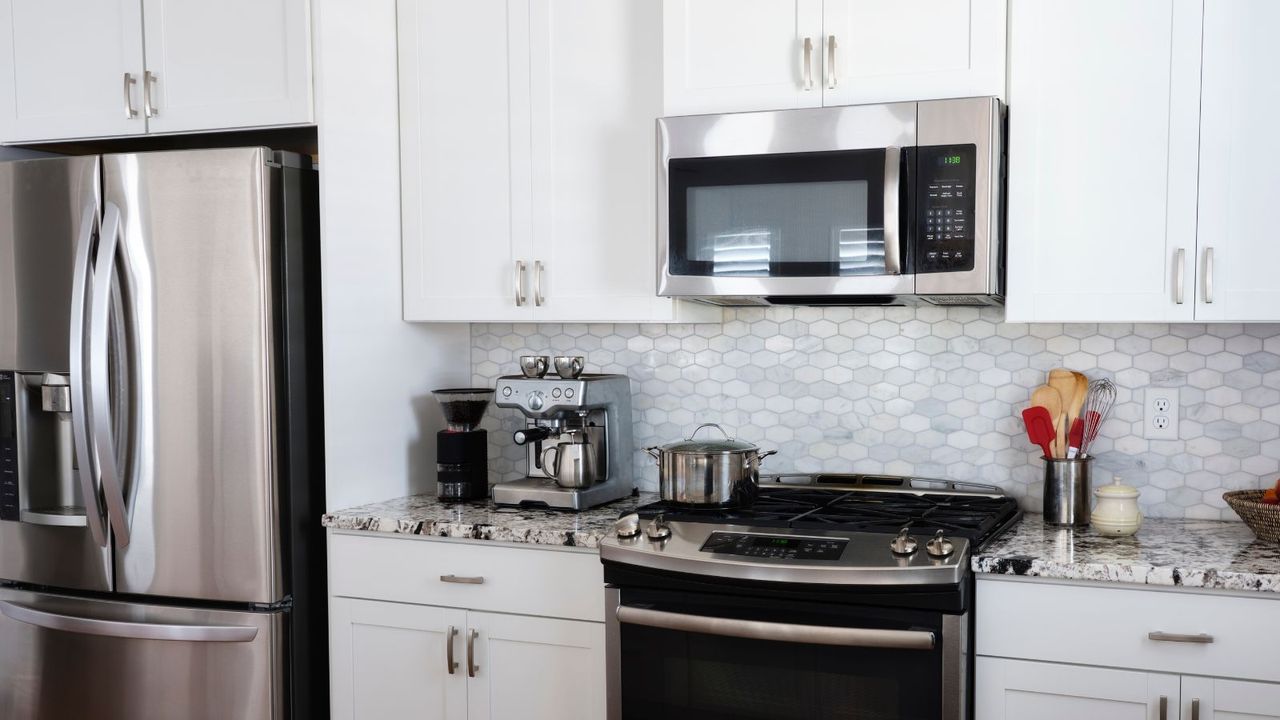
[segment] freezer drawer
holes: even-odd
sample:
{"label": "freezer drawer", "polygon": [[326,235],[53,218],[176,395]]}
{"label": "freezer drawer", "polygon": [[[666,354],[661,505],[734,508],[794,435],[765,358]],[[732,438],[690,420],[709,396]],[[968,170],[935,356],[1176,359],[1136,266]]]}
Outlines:
{"label": "freezer drawer", "polygon": [[93,718],[97,720],[167,720],[180,717],[192,720],[239,718],[250,720],[283,718],[283,650],[285,614],[237,612],[144,605],[66,597],[0,588],[0,718],[7,720],[60,720],[64,718]]}

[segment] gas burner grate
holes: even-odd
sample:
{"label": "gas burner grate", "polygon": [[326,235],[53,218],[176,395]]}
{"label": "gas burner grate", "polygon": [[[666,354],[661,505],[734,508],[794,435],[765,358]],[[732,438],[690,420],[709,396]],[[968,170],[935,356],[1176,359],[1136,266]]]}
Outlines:
{"label": "gas burner grate", "polygon": [[671,521],[703,522],[803,529],[836,529],[856,532],[895,533],[908,526],[915,536],[928,536],[941,529],[948,535],[968,538],[976,547],[982,547],[1021,516],[1016,501],[1004,496],[961,494],[869,491],[792,485],[785,487],[762,487],[756,501],[749,508],[690,508],[667,502],[652,503],[637,509],[646,518],[662,513]]}

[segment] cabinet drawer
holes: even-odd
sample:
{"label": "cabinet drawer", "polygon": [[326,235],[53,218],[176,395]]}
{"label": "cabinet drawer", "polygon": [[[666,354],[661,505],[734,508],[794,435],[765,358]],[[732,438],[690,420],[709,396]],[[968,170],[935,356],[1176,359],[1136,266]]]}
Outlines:
{"label": "cabinet drawer", "polygon": [[[528,548],[404,537],[382,537],[332,532],[329,537],[329,593],[340,596],[594,621],[604,621],[604,586],[602,566],[596,553],[533,547]],[[477,583],[442,581],[443,576],[484,579]]]}
{"label": "cabinet drawer", "polygon": [[[1280,616],[1280,599],[1160,591],[1114,587],[1094,587],[1017,581],[981,580],[977,583],[975,648],[978,655],[1272,681],[1280,681],[1280,645],[1274,629]],[[1179,642],[1167,636],[1211,636],[1212,642]],[[1150,638],[1151,633],[1165,634],[1165,642]]]}

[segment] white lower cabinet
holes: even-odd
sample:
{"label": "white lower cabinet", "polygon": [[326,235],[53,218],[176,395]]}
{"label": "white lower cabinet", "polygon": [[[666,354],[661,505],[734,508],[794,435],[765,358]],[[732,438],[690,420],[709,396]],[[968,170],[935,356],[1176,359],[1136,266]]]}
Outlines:
{"label": "white lower cabinet", "polygon": [[[976,717],[980,720],[1081,720],[1149,720],[1157,718],[1164,720],[1175,717],[1179,690],[1179,676],[1052,663],[1020,661],[998,658],[978,657],[975,666],[975,691]],[[1164,714],[1159,713],[1163,704]]]}
{"label": "white lower cabinet", "polygon": [[604,588],[601,565],[595,553],[483,543],[380,537],[375,534],[330,533],[330,589],[331,717],[343,720],[380,720],[411,717],[426,720],[600,720],[606,713],[605,629],[602,609]]}
{"label": "white lower cabinet", "polygon": [[1259,593],[1256,598],[1225,594],[1159,591],[1120,585],[1098,586],[1003,580],[979,580],[976,604],[975,720],[1245,720],[1280,720],[1280,668],[1274,663],[1280,650],[1269,629],[1280,606],[1280,600]]}

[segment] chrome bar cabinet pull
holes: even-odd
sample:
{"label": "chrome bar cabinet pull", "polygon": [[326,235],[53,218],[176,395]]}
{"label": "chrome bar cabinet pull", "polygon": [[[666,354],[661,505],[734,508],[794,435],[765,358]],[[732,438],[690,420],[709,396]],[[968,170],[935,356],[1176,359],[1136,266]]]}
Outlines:
{"label": "chrome bar cabinet pull", "polygon": [[123,83],[124,105],[125,115],[126,119],[132,119],[136,117],[138,113],[132,106],[131,91],[131,87],[137,83],[130,72],[123,73]]}
{"label": "chrome bar cabinet pull", "polygon": [[802,60],[803,82],[803,91],[813,91],[813,86],[812,55],[813,45],[811,36],[803,38],[803,56]]}
{"label": "chrome bar cabinet pull", "polygon": [[1148,632],[1148,639],[1157,642],[1187,643],[1192,644],[1210,644],[1214,642],[1215,638],[1211,635],[1202,633],[1198,634],[1184,634],[1168,633],[1160,631]]}
{"label": "chrome bar cabinet pull", "polygon": [[478,635],[478,631],[474,629],[468,630],[467,645],[467,655],[468,677],[474,678],[479,668],[474,661],[474,642]]}
{"label": "chrome bar cabinet pull", "polygon": [[1190,720],[1200,720],[1200,698],[1194,698],[1191,703],[1191,716]]}
{"label": "chrome bar cabinet pull", "polygon": [[1208,247],[1205,252],[1205,277],[1204,284],[1205,304],[1212,304],[1214,301],[1213,297],[1214,293],[1213,281],[1214,283],[1214,247]]}
{"label": "chrome bar cabinet pull", "polygon": [[515,289],[515,303],[517,307],[523,306],[526,301],[524,290],[525,262],[521,260],[516,260],[515,265],[514,287]]}
{"label": "chrome bar cabinet pull", "polygon": [[540,260],[534,262],[534,300],[535,306],[540,307],[544,304],[544,297],[542,291],[542,284],[543,264]]}
{"label": "chrome bar cabinet pull", "polygon": [[447,575],[441,575],[438,579],[442,582],[460,584],[470,584],[479,585],[485,582],[484,576],[460,576],[449,574]]}
{"label": "chrome bar cabinet pull", "polygon": [[144,96],[144,110],[146,118],[151,118],[158,115],[158,110],[152,100],[152,90],[158,79],[156,75],[149,71],[144,71],[144,78],[143,86]]}
{"label": "chrome bar cabinet pull", "polygon": [[1176,253],[1175,264],[1176,279],[1175,280],[1175,300],[1176,304],[1184,304],[1184,298],[1185,260],[1185,248],[1178,248]]}
{"label": "chrome bar cabinet pull", "polygon": [[454,640],[459,632],[455,626],[448,625],[446,640],[446,663],[447,673],[451,675],[454,674],[458,667],[458,663],[454,660]]}
{"label": "chrome bar cabinet pull", "polygon": [[837,44],[836,35],[829,35],[827,46],[827,88],[834,90],[837,86],[836,50]]}

